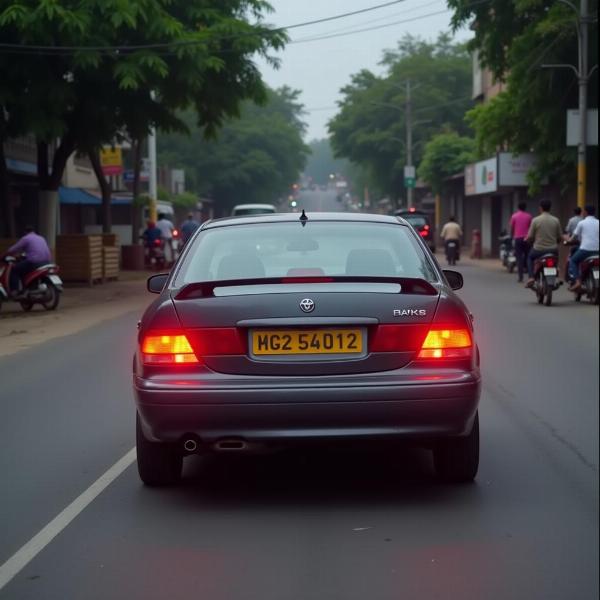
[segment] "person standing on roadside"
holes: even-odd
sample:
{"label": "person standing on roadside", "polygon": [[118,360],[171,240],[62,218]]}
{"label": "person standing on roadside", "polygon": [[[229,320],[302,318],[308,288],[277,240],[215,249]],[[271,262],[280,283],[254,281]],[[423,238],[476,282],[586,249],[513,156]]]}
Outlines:
{"label": "person standing on roadside", "polygon": [[529,243],[526,241],[533,218],[531,214],[526,211],[527,206],[525,202],[518,203],[518,210],[511,216],[510,225],[511,236],[513,239],[518,270],[518,282],[522,282],[524,277],[529,251]]}
{"label": "person standing on roadside", "polygon": [[164,213],[160,213],[156,226],[161,232],[161,237],[164,241],[165,255],[165,260],[168,266],[173,263],[173,232],[175,228],[172,222],[168,219]]}
{"label": "person standing on roadside", "polygon": [[587,205],[584,210],[584,218],[578,223],[572,236],[567,239],[567,242],[571,242],[576,237],[580,242],[579,249],[570,257],[569,264],[569,278],[571,282],[569,289],[571,291],[577,291],[581,286],[580,263],[590,256],[598,253],[600,249],[599,236],[599,222],[595,215],[595,207],[592,205]]}
{"label": "person standing on roadside", "polygon": [[529,278],[525,286],[529,288],[534,286],[535,281],[534,276],[534,266],[535,260],[548,253],[552,253],[558,255],[558,247],[562,240],[562,230],[559,219],[550,213],[552,205],[551,200],[542,200],[540,203],[540,215],[533,219],[526,240],[527,242],[532,243],[533,247],[529,253],[527,262]]}

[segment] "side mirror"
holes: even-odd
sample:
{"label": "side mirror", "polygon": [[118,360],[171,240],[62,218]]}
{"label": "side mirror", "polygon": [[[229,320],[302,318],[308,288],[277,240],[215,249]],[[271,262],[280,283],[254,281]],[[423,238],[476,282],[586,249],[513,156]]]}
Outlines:
{"label": "side mirror", "polygon": [[464,284],[464,280],[462,274],[456,271],[450,270],[442,270],[452,290],[458,290],[462,288]]}
{"label": "side mirror", "polygon": [[151,293],[160,294],[162,291],[168,279],[169,275],[168,273],[160,273],[152,276],[148,278],[147,283],[147,290]]}

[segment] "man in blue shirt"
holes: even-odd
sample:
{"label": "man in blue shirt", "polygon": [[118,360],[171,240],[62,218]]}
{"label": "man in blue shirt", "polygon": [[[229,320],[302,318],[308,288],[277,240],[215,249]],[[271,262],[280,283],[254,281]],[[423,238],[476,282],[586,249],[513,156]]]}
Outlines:
{"label": "man in blue shirt", "polygon": [[187,218],[187,220],[182,224],[181,228],[182,240],[183,244],[187,243],[187,242],[192,236],[195,231],[200,227],[200,223],[195,220],[193,213],[189,212]]}

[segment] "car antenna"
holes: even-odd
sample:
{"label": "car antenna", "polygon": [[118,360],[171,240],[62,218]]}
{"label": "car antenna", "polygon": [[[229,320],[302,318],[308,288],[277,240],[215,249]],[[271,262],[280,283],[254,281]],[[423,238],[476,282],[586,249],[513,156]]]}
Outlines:
{"label": "car antenna", "polygon": [[305,212],[305,209],[302,209],[302,213],[300,217],[300,221],[301,221],[303,227],[305,226],[307,221],[308,221],[308,218]]}

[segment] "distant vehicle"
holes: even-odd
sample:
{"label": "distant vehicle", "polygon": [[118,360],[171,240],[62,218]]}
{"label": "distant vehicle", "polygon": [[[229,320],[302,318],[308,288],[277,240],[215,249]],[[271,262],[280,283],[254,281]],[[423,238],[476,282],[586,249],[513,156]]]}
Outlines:
{"label": "distant vehicle", "polygon": [[394,215],[401,217],[407,221],[419,234],[434,254],[435,252],[435,241],[434,232],[428,213],[414,209],[399,209],[394,212]]}
{"label": "distant vehicle", "polygon": [[232,216],[245,216],[254,215],[269,214],[276,213],[277,211],[275,206],[271,204],[242,204],[234,207],[232,211]]}

